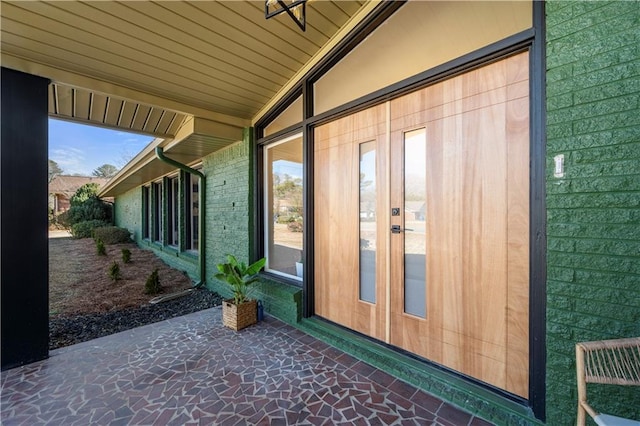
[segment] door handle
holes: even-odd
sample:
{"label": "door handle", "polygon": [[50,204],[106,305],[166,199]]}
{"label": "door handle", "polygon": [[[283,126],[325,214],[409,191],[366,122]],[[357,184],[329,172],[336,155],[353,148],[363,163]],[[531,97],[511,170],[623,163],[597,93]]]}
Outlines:
{"label": "door handle", "polygon": [[405,228],[403,229],[399,226],[401,225],[392,225],[391,228],[391,232],[394,234],[398,234],[404,231],[413,231],[413,229]]}

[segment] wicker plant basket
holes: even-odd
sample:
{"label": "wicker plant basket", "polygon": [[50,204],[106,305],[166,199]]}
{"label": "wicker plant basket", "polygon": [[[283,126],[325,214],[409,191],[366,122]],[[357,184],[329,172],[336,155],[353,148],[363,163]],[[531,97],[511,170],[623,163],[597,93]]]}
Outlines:
{"label": "wicker plant basket", "polygon": [[257,301],[253,300],[247,301],[238,306],[234,304],[232,299],[228,299],[223,302],[223,324],[228,327],[236,331],[240,330],[256,323],[257,321]]}

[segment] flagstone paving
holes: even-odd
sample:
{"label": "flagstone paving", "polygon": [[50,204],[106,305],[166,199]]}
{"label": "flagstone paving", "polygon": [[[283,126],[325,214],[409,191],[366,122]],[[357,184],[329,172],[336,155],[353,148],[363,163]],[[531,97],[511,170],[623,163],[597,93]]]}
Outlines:
{"label": "flagstone paving", "polygon": [[53,351],[49,359],[3,372],[1,376],[1,424],[6,425],[279,425],[400,425],[484,426],[488,423],[342,352],[268,315],[263,322],[236,333],[222,326],[221,308],[210,309]]}

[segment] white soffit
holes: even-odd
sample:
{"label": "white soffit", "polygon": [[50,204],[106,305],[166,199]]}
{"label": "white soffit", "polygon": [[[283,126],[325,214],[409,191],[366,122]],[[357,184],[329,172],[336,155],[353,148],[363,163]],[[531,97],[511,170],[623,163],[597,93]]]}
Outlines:
{"label": "white soffit", "polygon": [[104,94],[140,104],[235,124],[234,118],[249,122],[368,2],[364,1],[310,1],[307,6],[307,32],[302,32],[286,14],[267,20],[264,16],[264,2],[239,0],[190,2],[154,1],[2,1],[0,29],[2,66],[49,78],[61,87],[71,87]]}

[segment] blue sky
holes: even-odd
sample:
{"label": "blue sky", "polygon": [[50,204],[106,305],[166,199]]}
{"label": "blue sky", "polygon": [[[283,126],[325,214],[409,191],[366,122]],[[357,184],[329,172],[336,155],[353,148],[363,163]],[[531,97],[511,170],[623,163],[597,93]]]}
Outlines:
{"label": "blue sky", "polygon": [[154,139],[153,137],[137,134],[68,122],[61,120],[49,119],[49,159],[55,161],[63,171],[63,174],[71,175],[76,174],[90,176],[95,169],[104,164],[111,164],[120,169],[132,158]]}

